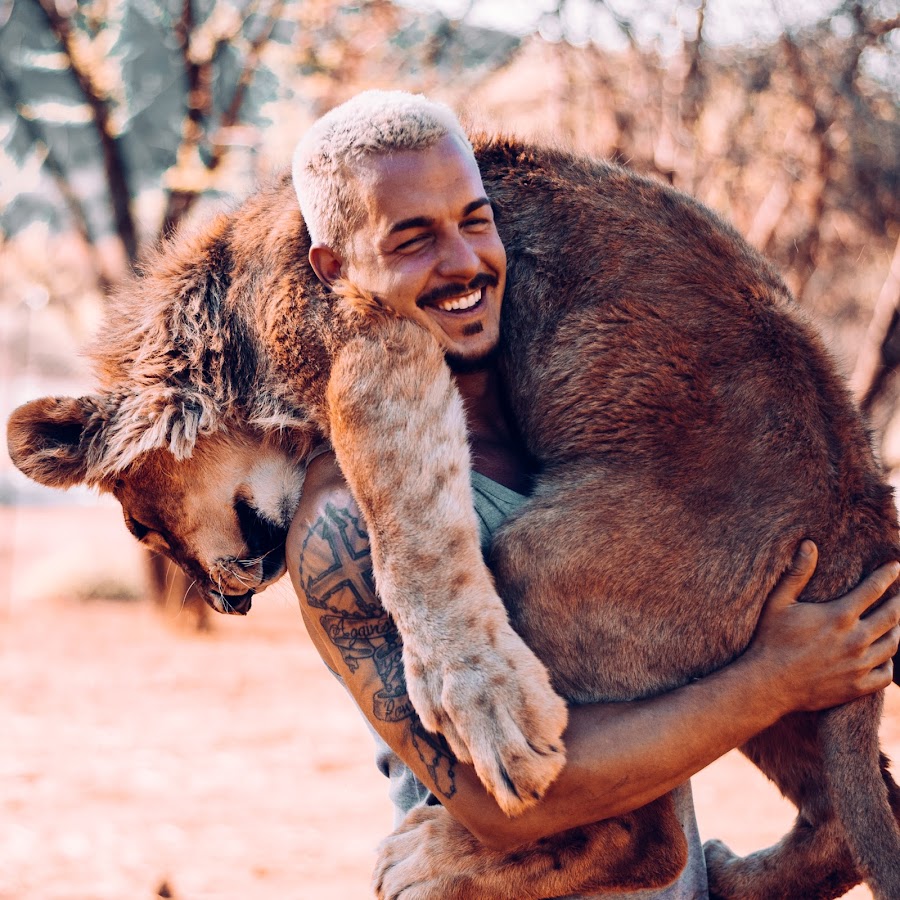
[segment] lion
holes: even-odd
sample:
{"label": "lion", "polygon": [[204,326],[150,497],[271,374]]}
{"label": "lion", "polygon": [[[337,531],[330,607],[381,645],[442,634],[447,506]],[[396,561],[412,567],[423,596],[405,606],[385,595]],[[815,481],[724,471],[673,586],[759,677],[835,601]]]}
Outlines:
{"label": "lion", "polygon": [[[460,759],[469,759],[500,804],[513,814],[536,800],[562,766],[565,712],[549,685],[574,702],[638,698],[667,690],[726,665],[748,646],[764,600],[804,536],[818,544],[822,559],[802,599],[819,603],[844,593],[869,572],[900,553],[895,509],[863,424],[824,347],[769,264],[708,209],[670,187],[604,162],[504,139],[479,138],[474,149],[509,259],[500,362],[514,418],[540,470],[533,496],[496,536],[490,559],[514,632],[480,560],[470,494],[464,413],[437,344],[418,326],[387,316],[374,298],[324,291],[306,262],[309,243],[287,174],[231,212],[165,246],[114,304],[92,352],[101,387],[94,397],[38,399],[14,412],[8,429],[11,458],[27,475],[48,484],[88,483],[117,495],[135,536],[169,554],[200,581],[217,610],[241,613],[284,565],[279,542],[301,487],[302,461],[316,442],[328,438],[369,527],[377,589],[401,632],[411,699],[426,726],[442,732]],[[883,900],[900,897],[900,795],[878,746],[880,693],[827,712],[788,716],[741,748],[798,808],[797,824],[777,846],[740,860],[719,843],[706,847],[712,896],[740,898],[836,898],[863,877]],[[687,854],[669,797],[633,813],[499,856],[456,832],[456,895],[447,882],[440,896],[531,897],[666,885],[678,875]],[[421,581],[417,546],[447,546],[436,571]],[[516,727],[502,733],[490,712],[503,703]],[[271,465],[280,488],[253,478],[256,465]],[[423,522],[422,507],[442,514]]]}
{"label": "lion", "polygon": [[149,599],[171,623],[176,623],[189,630],[196,632],[207,632],[212,630],[208,604],[204,596],[196,592],[193,582],[180,567],[173,565],[166,555],[150,551],[145,554],[144,558]]}

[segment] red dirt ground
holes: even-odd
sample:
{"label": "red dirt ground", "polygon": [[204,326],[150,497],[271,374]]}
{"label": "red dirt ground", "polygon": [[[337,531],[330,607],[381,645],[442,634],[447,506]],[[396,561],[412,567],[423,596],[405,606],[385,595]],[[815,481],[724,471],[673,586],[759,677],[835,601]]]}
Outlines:
{"label": "red dirt ground", "polygon": [[[368,885],[375,843],[390,829],[391,816],[384,784],[372,764],[371,742],[360,716],[320,662],[304,633],[289,585],[283,582],[258,599],[248,619],[214,618],[212,634],[194,634],[142,602],[77,599],[86,593],[138,586],[139,556],[114,507],[0,510],[3,557],[0,561],[0,893],[1,900],[150,900],[162,893],[186,900],[350,900],[371,897]],[[791,823],[791,807],[735,752],[696,777],[694,787],[702,835],[723,838],[742,853],[776,840]],[[892,689],[883,730],[885,749],[900,759],[900,690]],[[857,900],[872,896],[860,887],[848,895]]]}

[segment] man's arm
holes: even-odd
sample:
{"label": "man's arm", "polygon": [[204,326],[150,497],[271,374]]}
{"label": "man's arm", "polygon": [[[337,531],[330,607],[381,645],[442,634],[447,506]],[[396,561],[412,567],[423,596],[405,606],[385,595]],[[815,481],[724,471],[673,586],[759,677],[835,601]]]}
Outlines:
{"label": "man's arm", "polygon": [[369,547],[360,512],[330,460],[312,469],[307,477],[315,483],[326,470],[329,481],[306,492],[288,538],[289,569],[309,634],[326,664],[340,676],[375,729],[435,794],[443,800],[455,796],[458,764],[441,737],[424,730],[407,696],[402,660],[402,641],[394,623],[383,609],[375,593]]}
{"label": "man's arm", "polygon": [[884,567],[841,600],[828,604],[800,604],[795,602],[815,567],[815,550],[797,561],[770,598],[752,646],[737,661],[710,676],[648,700],[573,707],[566,733],[567,764],[538,806],[510,820],[483,787],[471,767],[455,761],[441,738],[424,731],[406,697],[399,634],[375,596],[366,537],[359,512],[332,458],[326,454],[311,464],[300,507],[287,542],[289,569],[310,634],[325,662],[339,674],[375,729],[460,823],[489,847],[509,849],[570,828],[591,823],[638,808],[674,788],[727,751],[738,746],[791,711],[824,709],[886,686],[891,680],[891,663],[900,635],[900,598],[893,599],[862,620],[859,616],[881,596],[896,575],[896,567]]}

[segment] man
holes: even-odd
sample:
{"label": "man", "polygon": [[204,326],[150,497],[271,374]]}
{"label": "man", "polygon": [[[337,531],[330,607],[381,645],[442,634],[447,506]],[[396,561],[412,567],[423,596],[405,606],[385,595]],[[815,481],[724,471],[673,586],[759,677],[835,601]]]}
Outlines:
{"label": "man", "polygon": [[[691,775],[792,711],[824,709],[886,686],[892,680],[891,660],[900,638],[900,600],[892,600],[863,621],[859,616],[886,590],[900,566],[885,566],[844,598],[827,605],[795,603],[815,567],[816,547],[805,541],[792,567],[769,598],[753,644],[740,659],[709,677],[648,701],[574,707],[566,734],[567,766],[539,805],[515,820],[505,817],[469,768],[454,761],[441,741],[423,731],[405,695],[398,635],[374,594],[367,540],[359,512],[328,449],[310,461],[303,497],[288,540],[288,564],[309,631],[324,661],[344,682],[380,740],[379,764],[390,778],[399,820],[413,805],[437,801],[484,844],[508,850],[545,836],[627,812],[673,790],[690,849],[688,865],[673,886],[640,897],[692,898],[706,896],[705,870],[687,785]],[[312,237],[310,264],[326,286],[345,278],[430,331],[442,345],[466,406],[473,462],[473,488],[485,538],[522,502],[529,489],[528,459],[506,417],[492,354],[498,342],[506,260],[470,144],[449,109],[406,94],[372,92],[357,97],[317,122],[297,149],[294,175],[301,207]]]}

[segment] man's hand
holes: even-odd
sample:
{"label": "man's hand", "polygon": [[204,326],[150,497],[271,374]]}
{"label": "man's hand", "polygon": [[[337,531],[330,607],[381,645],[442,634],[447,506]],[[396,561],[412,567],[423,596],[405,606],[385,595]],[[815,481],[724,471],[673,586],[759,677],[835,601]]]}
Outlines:
{"label": "man's hand", "polygon": [[770,595],[763,610],[755,637],[747,652],[748,659],[769,670],[774,701],[782,703],[785,712],[823,710],[887,687],[892,681],[893,662],[900,640],[900,594],[893,596],[866,615],[892,585],[900,572],[900,563],[893,562],[879,568],[843,597],[827,603],[803,603],[796,601],[814,573],[817,560],[817,547],[807,539],[800,546],[791,565]]}

